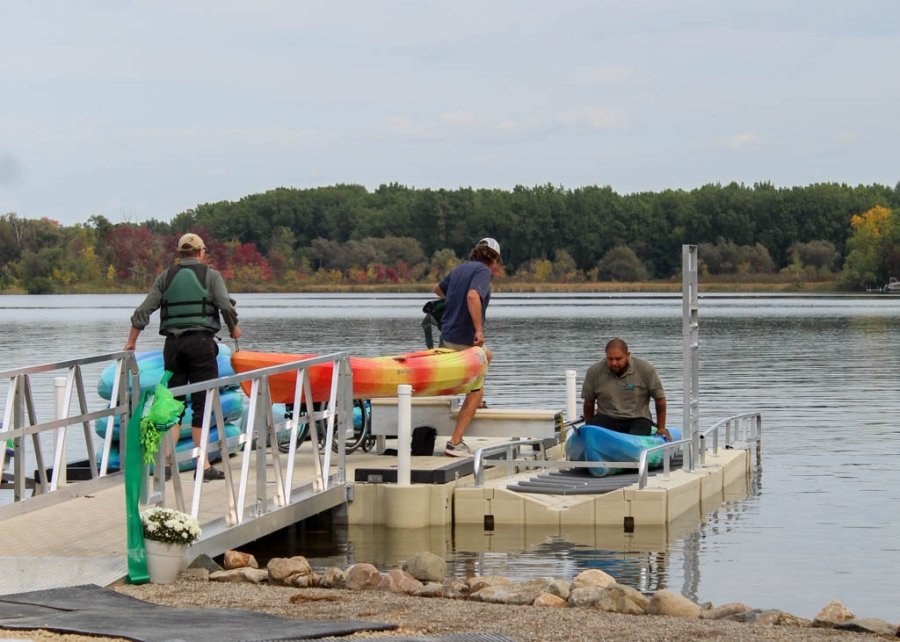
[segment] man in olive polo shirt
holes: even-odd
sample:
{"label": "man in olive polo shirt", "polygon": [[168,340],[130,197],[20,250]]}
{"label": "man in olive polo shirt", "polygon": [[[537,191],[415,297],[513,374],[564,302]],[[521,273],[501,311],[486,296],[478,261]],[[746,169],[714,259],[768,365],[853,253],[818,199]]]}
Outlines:
{"label": "man in olive polo shirt", "polygon": [[647,361],[631,356],[627,345],[623,340],[615,338],[606,345],[606,359],[591,366],[587,371],[582,390],[584,423],[634,435],[651,435],[653,422],[649,406],[650,398],[654,399],[657,419],[657,434],[672,440],[666,428],[666,404],[664,390],[654,366]]}

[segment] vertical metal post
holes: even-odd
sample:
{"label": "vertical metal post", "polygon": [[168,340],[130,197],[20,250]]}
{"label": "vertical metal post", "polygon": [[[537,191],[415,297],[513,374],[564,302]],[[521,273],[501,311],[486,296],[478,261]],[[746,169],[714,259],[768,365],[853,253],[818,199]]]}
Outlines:
{"label": "vertical metal post", "polygon": [[694,468],[699,452],[699,322],[698,309],[698,265],[696,245],[683,245],[682,262],[683,288],[683,313],[682,324],[683,348],[683,436],[691,439],[691,449],[690,456],[684,458],[683,469],[689,470]]}
{"label": "vertical metal post", "polygon": [[[348,429],[352,434],[354,423],[353,375],[349,355],[347,355],[339,362],[335,363],[335,367],[340,367],[339,393],[342,399],[342,415],[345,419],[346,423],[345,437],[342,441],[338,459],[339,475],[339,484],[347,484],[346,443],[346,434]],[[362,419],[364,426],[366,419],[364,409]]]}
{"label": "vertical metal post", "polygon": [[[14,473],[14,502],[25,500],[25,470],[24,466],[25,450],[24,446],[25,442],[24,438],[20,436],[13,439],[14,449],[13,469]],[[13,403],[13,428],[18,429],[24,425],[24,415],[25,401],[22,389],[22,378],[18,376],[16,381],[10,385],[16,385]],[[34,494],[38,493],[37,479],[35,481]]]}
{"label": "vertical metal post", "polygon": [[[59,487],[65,486],[67,482],[67,462],[66,451],[67,425],[58,429],[58,438],[56,443],[57,451],[55,454],[55,467],[53,478],[52,489],[54,490]],[[67,416],[68,408],[65,407],[67,378],[63,377],[56,377],[53,379],[54,391],[54,419],[61,419]]]}
{"label": "vertical metal post", "polygon": [[567,405],[567,414],[566,421],[570,422],[576,419],[577,415],[576,370],[566,370],[566,377]]}
{"label": "vertical metal post", "polygon": [[411,482],[411,400],[412,386],[407,384],[400,384],[398,388],[398,410],[397,463],[398,467],[397,486],[410,486]]}

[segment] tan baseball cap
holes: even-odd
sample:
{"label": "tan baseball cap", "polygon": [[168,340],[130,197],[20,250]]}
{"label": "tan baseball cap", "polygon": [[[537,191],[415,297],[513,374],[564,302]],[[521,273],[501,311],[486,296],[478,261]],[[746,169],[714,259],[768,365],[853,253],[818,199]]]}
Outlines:
{"label": "tan baseball cap", "polygon": [[183,251],[206,249],[206,247],[203,241],[198,235],[191,233],[187,233],[180,238],[177,249]]}

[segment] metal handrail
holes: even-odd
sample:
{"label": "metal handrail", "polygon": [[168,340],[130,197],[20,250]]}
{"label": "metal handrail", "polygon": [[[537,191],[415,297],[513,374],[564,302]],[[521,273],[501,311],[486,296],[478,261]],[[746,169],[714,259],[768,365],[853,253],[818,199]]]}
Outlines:
{"label": "metal handrail", "polygon": [[[538,438],[530,438],[490,445],[479,448],[474,451],[474,485],[480,488],[484,483],[485,461],[490,454],[506,453],[507,457],[503,461],[507,469],[507,476],[511,476],[511,468],[520,466],[531,468],[592,468],[601,467],[637,469],[641,489],[645,487],[648,476],[649,466],[648,454],[663,450],[676,450],[691,441],[687,439],[666,443],[642,451],[638,462],[597,461],[547,460],[543,439]],[[540,445],[534,457],[526,459],[512,458],[512,451],[526,445]],[[670,464],[670,457],[664,457],[664,478],[668,479]]]}
{"label": "metal handrail", "polygon": [[[225,466],[228,505],[223,521],[231,526],[244,522],[252,446],[257,445],[255,517],[287,505],[309,494],[342,487],[346,496],[346,456],[344,445],[348,422],[352,425],[352,374],[348,353],[342,352],[297,361],[170,389],[177,396],[206,390],[208,394],[203,413],[201,446],[176,454],[173,430],[163,436],[168,448],[159,448],[152,482],[143,484],[141,504],[165,504],[165,463],[177,470],[178,462],[194,458],[204,459],[210,450],[243,446],[241,472],[236,486],[230,466]],[[118,472],[107,473],[113,433],[111,420],[97,466],[91,422],[99,418],[119,416],[121,443],[138,436],[128,434],[129,419],[140,400],[139,368],[133,352],[127,351],[57,363],[21,368],[0,373],[0,378],[9,377],[10,385],[0,440],[12,439],[15,445],[14,504],[0,507],[0,519],[18,514],[124,482],[124,460]],[[292,446],[285,461],[278,450],[268,380],[273,375],[297,372],[295,407],[312,398],[308,368],[325,363],[334,363],[328,406],[323,409],[295,419],[290,424]],[[83,423],[92,477],[97,485],[87,480],[58,489],[55,482],[66,464],[65,451],[57,449],[53,474],[48,476],[38,436],[42,433],[55,430],[63,432],[68,425]],[[49,373],[62,369],[69,369],[65,395],[66,414],[76,391],[81,412],[75,415],[37,423],[30,377],[38,373]],[[296,459],[296,437],[298,426],[314,421],[326,421],[326,441],[324,454],[313,448],[316,477],[312,483],[293,489],[292,475]],[[111,360],[120,361],[114,379],[109,407],[98,411],[87,411],[82,366]],[[236,437],[226,438],[219,389],[251,381],[251,400],[244,431]],[[39,479],[35,481],[35,491],[42,495],[26,497],[26,487],[23,439],[30,435],[33,439]],[[196,518],[200,507],[203,467],[198,465],[189,510]],[[186,503],[179,475],[173,475],[175,501],[179,510],[185,510]],[[267,498],[267,462],[270,457],[276,480],[275,498]],[[209,430],[216,425],[220,438],[218,446],[209,447]],[[337,462],[332,462],[332,443],[338,444]],[[7,454],[3,447],[0,451],[0,470]],[[129,395],[129,374],[132,384]]]}
{"label": "metal handrail", "polygon": [[[622,468],[636,468],[638,472],[638,488],[643,489],[647,486],[649,478],[649,454],[662,451],[668,454],[663,459],[662,479],[669,479],[671,456],[680,448],[687,458],[685,469],[692,470],[705,464],[706,442],[712,436],[712,449],[715,454],[719,446],[720,434],[724,429],[724,442],[726,447],[739,443],[744,444],[756,443],[757,456],[761,446],[761,413],[745,413],[720,420],[697,437],[696,457],[692,454],[696,449],[691,437],[643,449],[637,462],[547,460],[543,440],[538,438],[523,439],[487,446],[474,450],[474,485],[480,488],[484,483],[485,461],[488,455],[506,453],[505,465],[509,477],[513,467],[570,468],[592,468],[599,467]],[[512,451],[526,445],[541,445],[534,458],[527,459],[515,459]]]}
{"label": "metal handrail", "polygon": [[[91,425],[97,419],[119,417],[121,422],[126,422],[139,397],[135,391],[129,394],[127,385],[122,384],[131,377],[139,391],[139,370],[133,352],[123,351],[89,357],[14,369],[0,372],[0,378],[9,380],[0,433],[0,441],[13,440],[13,504],[0,507],[0,518],[22,513],[108,486],[111,482],[98,480],[109,477],[108,470],[109,446],[113,430],[108,429],[99,468],[96,460]],[[50,421],[38,422],[31,382],[33,375],[51,373],[64,370],[67,374],[62,401],[56,411],[62,415]],[[69,487],[63,493],[59,480],[65,478],[66,428],[82,423],[91,476],[91,480]],[[88,411],[83,376],[83,366],[109,362],[116,362],[114,382],[107,409]],[[37,468],[37,479],[33,480],[34,492],[29,498],[25,493],[29,481],[25,473],[25,439],[29,435],[32,439],[34,455]],[[48,475],[40,434],[55,431],[52,474]],[[5,469],[6,447],[0,449],[0,470]],[[73,397],[77,393],[78,413],[70,416]]]}
{"label": "metal handrail", "polygon": [[[699,465],[705,465],[705,455],[707,449],[711,449],[715,455],[718,451],[720,434],[724,428],[724,444],[726,448],[738,443],[747,444],[755,443],[757,455],[759,458],[761,447],[762,422],[761,413],[745,413],[728,417],[717,422],[699,436],[702,447],[698,447],[698,453]],[[708,445],[710,436],[712,436],[712,446]]]}
{"label": "metal handrail", "polygon": [[[501,452],[507,453],[508,474],[512,464],[540,461],[546,463],[550,463],[546,458],[546,452],[543,438],[524,438],[516,440],[482,447],[475,450],[473,460],[475,483],[476,487],[481,487],[484,482],[484,461],[488,455]],[[519,448],[530,445],[539,447],[535,454],[540,454],[540,459],[535,458],[528,460],[521,460],[515,459]]]}
{"label": "metal handrail", "polygon": [[690,444],[692,439],[682,439],[677,441],[667,442],[641,451],[638,468],[638,486],[640,490],[644,489],[648,483],[649,471],[649,454],[662,451],[667,455],[663,457],[663,469],[662,478],[667,481],[670,477],[670,462],[675,450],[680,449],[686,444]]}
{"label": "metal handrail", "polygon": [[[346,455],[344,444],[348,421],[352,423],[352,372],[347,351],[262,368],[205,382],[172,388],[172,393],[177,396],[207,390],[207,402],[204,409],[200,446],[176,454],[171,429],[166,436],[168,456],[160,449],[154,472],[153,492],[141,503],[166,505],[165,482],[162,474],[164,460],[176,471],[178,462],[193,459],[204,461],[209,451],[209,432],[213,424],[213,413],[220,438],[218,449],[224,449],[223,458],[227,458],[227,451],[234,446],[241,446],[243,451],[239,478],[236,487],[230,466],[224,466],[226,494],[229,503],[224,522],[230,526],[244,523],[249,485],[251,453],[255,442],[257,450],[255,477],[256,487],[253,518],[291,504],[293,470],[296,462],[296,438],[299,426],[312,421],[326,420],[326,444],[322,453],[313,447],[313,456],[316,475],[311,489],[318,492],[346,483]],[[327,408],[290,419],[289,426],[291,445],[284,462],[277,446],[277,436],[268,381],[271,376],[296,372],[294,407],[299,409],[301,404],[308,400],[307,406],[312,407],[311,384],[308,369],[315,366],[332,362],[332,381]],[[250,400],[243,432],[236,437],[225,437],[223,416],[219,394],[219,389],[247,382],[251,382]],[[189,512],[195,517],[199,516],[202,488],[203,466],[195,466],[195,479]],[[179,475],[172,475],[176,507],[184,512],[186,503]],[[275,477],[275,497],[270,500],[267,494],[267,461],[270,457]],[[338,446],[337,471],[332,475],[332,446],[336,435]]]}

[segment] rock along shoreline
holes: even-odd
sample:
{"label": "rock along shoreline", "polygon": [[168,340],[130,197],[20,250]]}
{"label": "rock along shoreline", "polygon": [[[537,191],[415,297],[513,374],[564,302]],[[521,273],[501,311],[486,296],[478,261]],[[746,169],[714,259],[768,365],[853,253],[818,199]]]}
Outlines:
{"label": "rock along shoreline", "polygon": [[497,632],[521,641],[544,640],[691,640],[728,635],[743,640],[823,640],[898,637],[898,625],[878,618],[858,617],[834,599],[811,621],[776,609],[756,609],[744,604],[697,604],[675,592],[661,589],[649,595],[623,585],[598,568],[584,571],[569,582],[549,577],[517,582],[501,576],[471,577],[464,581],[446,580],[446,560],[427,551],[409,558],[401,568],[382,573],[372,564],[358,563],[344,569],[336,567],[315,571],[304,557],[274,558],[261,570],[253,556],[231,550],[224,555],[224,568],[206,555],[198,557],[174,584],[113,587],[134,597],[173,606],[209,606],[257,609],[303,619],[337,619],[356,618],[396,624],[399,628],[392,635]]}

